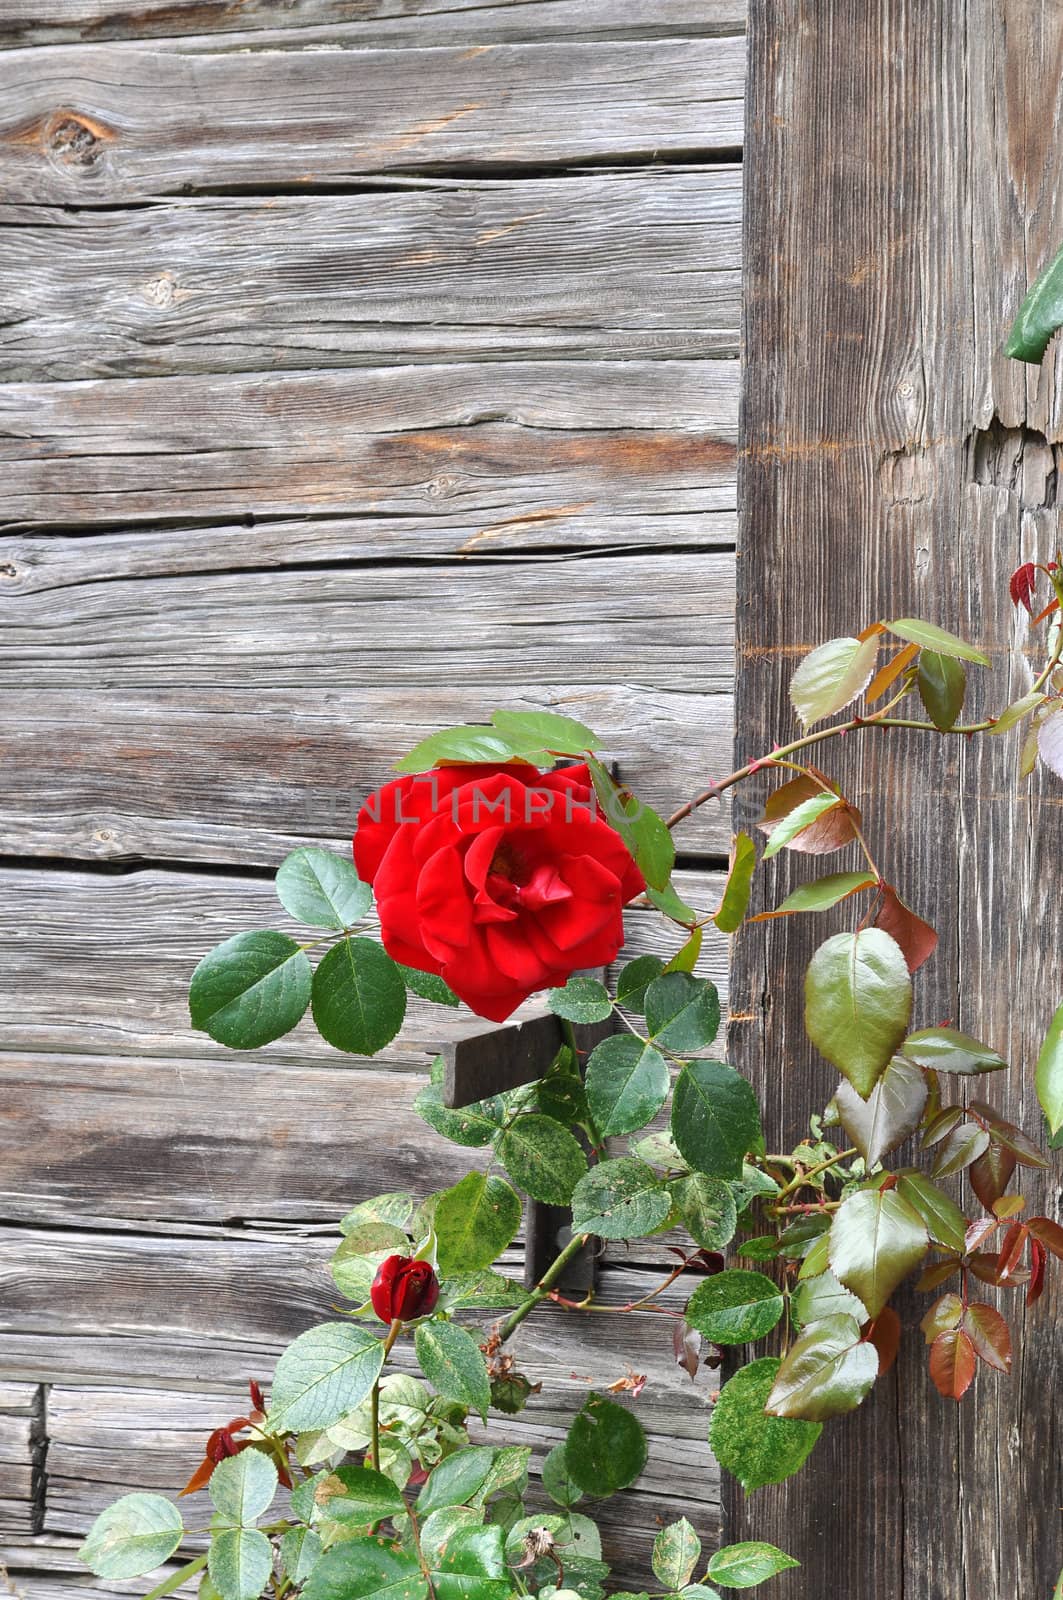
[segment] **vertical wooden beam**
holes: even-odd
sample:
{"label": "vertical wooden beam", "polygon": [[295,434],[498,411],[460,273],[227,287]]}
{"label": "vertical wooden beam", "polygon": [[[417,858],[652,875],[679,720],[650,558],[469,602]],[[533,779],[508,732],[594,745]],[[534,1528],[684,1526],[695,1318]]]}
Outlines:
{"label": "vertical wooden beam", "polygon": [[[737,761],[766,750],[794,725],[785,690],[795,661],[812,645],[889,615],[920,614],[980,642],[995,667],[972,691],[972,709],[990,708],[1024,685],[1023,641],[1003,592],[1020,554],[1045,556],[1060,539],[1052,442],[1060,438],[1058,387],[1052,370],[1023,372],[998,352],[1027,281],[1063,238],[1063,165],[1059,161],[1063,16],[1034,0],[752,0],[746,162],[744,379],[738,621]],[[983,1372],[961,1409],[940,1399],[928,1382],[921,1336],[909,1326],[898,1366],[856,1415],[828,1425],[803,1475],[750,1497],[725,1487],[729,1537],[769,1537],[804,1562],[795,1592],[876,1600],[1007,1600],[1048,1595],[1063,1563],[1060,1296],[1057,1288],[1025,1317],[1012,1295],[1003,1305],[1025,1350],[1010,1381]],[[822,750],[818,759],[865,809],[872,848],[942,934],[938,954],[916,979],[916,1019],[925,1026],[947,1019],[1011,1051],[1012,1071],[991,1081],[987,1096],[1037,1137],[1031,1066],[1050,1014],[1063,995],[1059,956],[1059,782],[1017,785],[1014,747],[872,734]],[[816,943],[849,923],[843,907],[825,916],[757,925],[738,939],[732,981],[733,1057],[754,1079],[766,1110],[770,1148],[800,1136],[808,1113],[828,1101],[837,1080],[803,1035],[801,977]],[[814,873],[798,860],[762,876],[759,909]],[[1059,1214],[1059,1172],[1027,1187],[1050,1216]],[[738,792],[734,825],[751,827],[766,785]],[[910,1326],[928,1302],[911,1291],[899,1306]]]}

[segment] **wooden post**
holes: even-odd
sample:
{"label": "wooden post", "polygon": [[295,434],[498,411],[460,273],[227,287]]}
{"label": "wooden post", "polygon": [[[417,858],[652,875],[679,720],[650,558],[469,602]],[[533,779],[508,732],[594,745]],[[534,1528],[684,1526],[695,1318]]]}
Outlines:
{"label": "wooden post", "polygon": [[[752,0],[745,235],[745,367],[741,455],[737,714],[739,762],[767,749],[794,726],[785,691],[795,663],[809,647],[881,617],[918,614],[976,640],[994,661],[968,702],[976,713],[1023,691],[1025,633],[1006,600],[1007,575],[1022,557],[1050,555],[1061,538],[1055,493],[1060,391],[1049,362],[1043,373],[1005,361],[999,347],[1027,283],[1063,239],[1063,165],[1059,160],[1063,15],[1025,0]],[[828,1425],[803,1475],[747,1498],[732,1484],[725,1489],[729,1538],[770,1538],[803,1561],[790,1594],[912,1600],[1047,1600],[1063,1561],[1059,1274],[1047,1296],[1026,1315],[1012,1295],[1004,1305],[1023,1352],[1010,1379],[983,1373],[960,1408],[931,1387],[917,1321],[927,1299],[907,1291],[898,1305],[908,1326],[897,1368],[857,1414]],[[942,935],[938,953],[915,981],[918,1024],[949,1020],[1009,1052],[1012,1070],[991,1080],[986,1095],[1035,1138],[1041,1125],[1032,1090],[1033,1060],[1063,986],[1059,960],[1059,781],[1018,783],[1014,744],[867,733],[817,757],[864,809],[872,847]],[[765,1108],[770,1148],[785,1148],[832,1095],[836,1077],[805,1040],[801,977],[815,944],[848,923],[843,908],[827,915],[757,925],[738,940],[732,982],[732,1058],[753,1077]],[[806,859],[763,875],[758,910],[813,874]],[[1035,1204],[1058,1215],[1059,1167],[1022,1185]],[[770,779],[738,792],[735,826],[751,827]]]}

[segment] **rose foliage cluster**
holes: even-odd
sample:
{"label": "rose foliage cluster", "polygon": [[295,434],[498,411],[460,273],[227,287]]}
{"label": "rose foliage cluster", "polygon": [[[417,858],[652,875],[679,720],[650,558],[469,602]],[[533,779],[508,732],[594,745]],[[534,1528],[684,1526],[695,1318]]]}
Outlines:
{"label": "rose foliage cluster", "polygon": [[[317,848],[297,849],[276,874],[280,904],[312,933],[238,933],[199,963],[189,991],[193,1023],[226,1046],[254,1050],[292,1029],[309,1009],[319,1033],[338,1050],[372,1056],[398,1035],[410,995],[498,1020],[541,991],[567,1039],[541,1080],[460,1109],[447,1105],[438,1060],[415,1105],[428,1127],[483,1158],[457,1184],[421,1198],[398,1192],[360,1200],[342,1220],[331,1272],[343,1309],[295,1339],[279,1359],[267,1400],[255,1386],[250,1412],[214,1432],[185,1492],[208,1495],[209,1549],[162,1579],[155,1598],[199,1572],[201,1600],[285,1600],[505,1600],[522,1595],[600,1600],[610,1578],[592,1508],[640,1477],[647,1437],[631,1403],[643,1381],[619,1374],[611,1392],[592,1392],[532,1480],[527,1445],[473,1442],[477,1423],[534,1405],[538,1387],[519,1368],[519,1328],[541,1304],[622,1315],[649,1307],[680,1367],[702,1385],[725,1351],[760,1346],[723,1384],[707,1429],[715,1458],[750,1491],[785,1480],[808,1460],[827,1423],[860,1405],[895,1358],[903,1328],[891,1299],[907,1278],[929,1297],[921,1322],[932,1384],[958,1402],[981,1369],[1007,1374],[1013,1341],[998,1298],[1039,1299],[1052,1258],[1063,1259],[1063,1227],[1028,1210],[1015,1178],[1044,1165],[1063,1128],[1063,1007],[1051,1021],[1036,1073],[1045,1137],[1033,1138],[994,1110],[991,1083],[1007,1062],[994,1046],[918,1015],[912,975],[932,955],[937,936],[870,854],[860,813],[807,754],[837,733],[894,727],[994,737],[1026,724],[1022,760],[1063,772],[1063,635],[1052,614],[1043,667],[1022,699],[978,723],[961,722],[968,668],[988,662],[971,645],[931,624],[904,617],[819,646],[797,666],[790,692],[804,732],[662,819],[613,779],[593,731],[553,712],[497,712],[489,724],[433,734],[361,812],[351,861]],[[844,869],[812,876],[768,914],[847,917],[817,948],[804,980],[806,1032],[838,1079],[792,1150],[768,1149],[752,1084],[714,1052],[721,1016],[716,988],[697,970],[706,927],[733,934],[747,918],[758,843],[739,833],[719,905],[689,906],[673,883],[673,827],[712,796],[755,777],[768,783],[759,857],[852,855]],[[760,1541],[728,1546],[704,1560],[698,1532],[684,1519],[658,1531],[653,1548],[654,1596],[705,1600],[773,1578],[796,1563]],[[156,1494],[131,1494],[103,1513],[83,1546],[84,1560],[105,1579],[131,1578],[167,1563],[186,1537],[179,1506]],[[675,1265],[639,1299],[621,1308],[566,1300],[555,1285],[586,1240],[625,1241],[667,1234]],[[526,1198],[572,1209],[572,1237],[535,1289],[526,1292],[498,1267],[521,1229]],[[623,908],[636,900],[664,916],[675,952],[622,961],[610,986],[582,970],[613,965],[623,945]],[[1058,562],[1018,570],[1012,593],[1025,606],[1042,578],[1063,598]],[[609,1020],[617,1028],[583,1056],[574,1027]],[[904,699],[921,702],[922,715],[893,715]]]}

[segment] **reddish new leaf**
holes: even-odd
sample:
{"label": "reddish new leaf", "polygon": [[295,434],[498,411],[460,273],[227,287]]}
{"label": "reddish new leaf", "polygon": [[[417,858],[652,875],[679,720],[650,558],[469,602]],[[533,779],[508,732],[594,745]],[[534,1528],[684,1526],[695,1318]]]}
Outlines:
{"label": "reddish new leaf", "polygon": [[965,1238],[965,1252],[970,1253],[976,1251],[995,1232],[997,1225],[997,1219],[992,1217],[977,1220],[968,1226]]}
{"label": "reddish new leaf", "polygon": [[981,1100],[972,1100],[968,1109],[985,1124],[995,1139],[1014,1154],[1019,1164],[1033,1168],[1043,1169],[1049,1165],[1047,1159],[1033,1142],[1013,1124],[1005,1119],[991,1106]]}
{"label": "reddish new leaf", "polygon": [[1034,563],[1028,562],[1021,565],[1013,572],[1009,581],[1009,592],[1012,603],[1016,606],[1023,605],[1032,616],[1032,607],[1031,600],[1036,584],[1037,567]]}
{"label": "reddish new leaf", "polygon": [[964,1309],[960,1296],[954,1293],[948,1293],[941,1297],[927,1312],[919,1325],[929,1345],[942,1333],[958,1327],[963,1317]]}
{"label": "reddish new leaf", "polygon": [[1030,1234],[1058,1258],[1063,1260],[1063,1227],[1047,1217],[1032,1217],[1027,1224]]}
{"label": "reddish new leaf", "polygon": [[1059,609],[1060,603],[1058,598],[1052,600],[1037,616],[1033,618],[1033,625],[1037,625]]}
{"label": "reddish new leaf", "polygon": [[969,1304],[964,1313],[961,1328],[968,1338],[978,1358],[988,1365],[1004,1373],[1010,1372],[1012,1357],[1011,1335],[1007,1324],[996,1308],[984,1303]]}
{"label": "reddish new leaf", "polygon": [[[968,1257],[966,1264],[973,1275],[981,1281],[996,1287],[1001,1286],[998,1267],[998,1258],[996,1254],[981,1252],[975,1252]],[[1015,1279],[1010,1281],[1014,1285]]]}
{"label": "reddish new leaf", "polygon": [[957,1272],[961,1264],[959,1257],[948,1257],[934,1261],[926,1267],[916,1284],[916,1289],[921,1292],[927,1292],[938,1287]]}
{"label": "reddish new leaf", "polygon": [[918,655],[920,647],[915,643],[909,643],[902,649],[877,672],[867,689],[865,696],[867,704],[872,704],[886,692]]}
{"label": "reddish new leaf", "polygon": [[1039,1299],[1044,1290],[1047,1259],[1047,1251],[1038,1239],[1032,1237],[1030,1241],[1031,1263],[1031,1273],[1026,1298],[1026,1306],[1031,1306]]}
{"label": "reddish new leaf", "polygon": [[983,1206],[991,1211],[1004,1192],[1013,1174],[1017,1160],[1015,1154],[996,1139],[992,1137],[988,1149],[968,1168],[968,1174],[973,1191]]}
{"label": "reddish new leaf", "polygon": [[1006,1232],[997,1260],[998,1281],[1002,1284],[1012,1277],[1024,1253],[1028,1231],[1024,1223],[1013,1223]]}
{"label": "reddish new leaf", "polygon": [[928,1149],[939,1143],[948,1136],[963,1118],[963,1108],[958,1105],[950,1105],[940,1109],[928,1121],[922,1137],[922,1147]]}
{"label": "reddish new leaf", "polygon": [[945,1397],[960,1400],[972,1382],[976,1372],[976,1358],[974,1348],[968,1335],[959,1327],[941,1332],[935,1339],[931,1347],[929,1364],[930,1374],[939,1392]]}
{"label": "reddish new leaf", "polygon": [[[788,843],[788,850],[817,855],[831,853],[851,843],[856,837],[862,819],[859,812],[838,797],[842,803],[833,807],[795,835]],[[837,794],[836,787],[824,778],[822,783],[809,776],[800,776],[785,783],[769,797],[757,827],[769,836],[780,822],[805,801],[824,795],[824,782]]]}
{"label": "reddish new leaf", "polygon": [[875,1347],[879,1358],[879,1373],[880,1377],[889,1371],[896,1361],[902,1329],[900,1317],[892,1307],[886,1306],[864,1332],[864,1339]]}
{"label": "reddish new leaf", "polygon": [[179,1492],[178,1498],[197,1492],[206,1486],[214,1470],[216,1463],[206,1457],[199,1465],[186,1484]]}
{"label": "reddish new leaf", "polygon": [[876,916],[874,925],[889,934],[901,948],[910,971],[914,973],[933,954],[938,942],[938,935],[930,925],[918,916],[902,901],[894,888],[887,884],[882,884],[882,901]]}

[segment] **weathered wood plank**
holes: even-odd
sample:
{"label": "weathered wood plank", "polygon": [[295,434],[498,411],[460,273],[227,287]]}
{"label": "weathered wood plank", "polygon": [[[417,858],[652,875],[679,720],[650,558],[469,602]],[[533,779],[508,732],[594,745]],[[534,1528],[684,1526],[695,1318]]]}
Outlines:
{"label": "weathered wood plank", "polygon": [[[357,811],[368,793],[393,776],[392,762],[435,728],[480,720],[488,709],[482,689],[379,688],[344,691],[238,689],[183,691],[153,690],[147,718],[143,693],[63,690],[37,691],[25,725],[13,707],[0,738],[5,780],[0,789],[0,854],[221,862],[275,866],[293,849],[311,839],[346,852]],[[575,683],[548,691],[511,687],[499,699],[516,708],[553,707],[600,729],[623,780],[654,807],[666,813],[731,766],[731,697]],[[713,804],[698,811],[679,833],[681,851],[726,854],[730,844],[729,808]],[[76,542],[90,559],[96,540]]]}
{"label": "weathered wood plank", "polygon": [[[977,4],[961,19],[949,3],[884,0],[817,11],[788,2],[752,7],[742,519],[738,700],[739,760],[786,736],[785,687],[792,650],[859,627],[877,615],[921,614],[989,645],[998,666],[994,688],[976,697],[997,707],[1027,685],[1005,596],[1008,572],[1022,558],[1055,550],[1061,519],[1046,490],[1047,438],[1060,439],[1057,376],[1009,369],[998,350],[1026,281],[1059,241],[1063,194],[1057,162],[1063,19],[1034,6]],[[921,1339],[906,1338],[896,1373],[855,1416],[829,1429],[801,1477],[746,1504],[738,1488],[726,1489],[731,1537],[768,1537],[801,1558],[806,1591],[949,1600],[965,1587],[988,1600],[1050,1592],[1060,1566],[1058,1506],[1063,1498],[1058,1423],[1044,1403],[1060,1387],[1059,1288],[1019,1321],[1024,1353],[1011,1380],[978,1383],[959,1409],[940,1400],[927,1379]],[[1030,1068],[1059,988],[1046,921],[1058,917],[1058,784],[1048,807],[1037,788],[1013,809],[1014,749],[934,747],[913,737],[903,745],[853,746],[820,761],[846,784],[852,776],[876,791],[864,819],[872,849],[940,930],[941,946],[916,982],[916,1019],[944,1019],[1014,1051],[1014,1067],[987,1095],[1035,1137],[1039,1134]],[[834,1081],[811,1057],[800,1020],[800,975],[815,942],[841,925],[841,916],[815,928],[773,923],[745,934],[736,954],[734,1049],[766,1102],[768,1141],[793,1139]],[[794,147],[793,129],[834,156],[829,185]],[[1056,1214],[1060,1184],[1055,1171],[1022,1189]],[[914,1323],[927,1302],[905,1294],[900,1310]],[[1043,506],[1043,522],[1024,515],[1025,498]],[[735,820],[748,820],[751,801],[738,797]]]}
{"label": "weathered wood plank", "polygon": [[606,510],[612,515],[728,510],[734,506],[737,363],[672,362],[482,363],[292,375],[213,376],[0,386],[0,457],[5,479],[4,521],[21,526],[124,525],[140,520],[349,513],[475,519],[482,530],[549,511],[555,544],[564,541],[564,517]]}
{"label": "weathered wood plank", "polygon": [[[42,1391],[39,1385],[0,1380],[0,1536],[27,1537],[39,1531],[42,1518],[44,1441]],[[4,1549],[0,1548],[0,1563]]]}
{"label": "weathered wood plank", "polygon": [[721,167],[693,172],[655,171],[519,183],[481,183],[419,192],[192,201],[126,211],[76,212],[0,205],[5,261],[0,380],[154,376],[178,373],[324,368],[376,363],[533,357],[696,358],[737,355],[741,168]]}
{"label": "weathered wood plank", "polygon": [[737,149],[743,140],[744,40],[734,37],[636,42],[547,43],[428,49],[364,50],[357,26],[337,29],[321,47],[246,49],[246,35],[218,36],[209,42],[147,49],[119,44],[8,51],[0,64],[5,109],[0,124],[0,188],[7,200],[85,204],[143,199],[195,189],[311,187],[389,172],[441,172],[458,167],[492,171]]}
{"label": "weathered wood plank", "polygon": [[[5,915],[12,931],[7,954],[7,1000],[0,1022],[0,1050],[165,1057],[216,1062],[228,1071],[234,1054],[190,1027],[187,1006],[187,981],[198,960],[216,943],[243,927],[292,925],[278,905],[270,883],[201,873],[148,870],[119,874],[11,869],[2,874]],[[375,1068],[425,1072],[427,1051],[469,1024],[469,1014],[411,1000],[403,1031],[374,1061]],[[256,1062],[324,1063],[342,1073],[357,1060],[329,1048],[305,1018],[297,1031],[255,1053]],[[628,911],[628,955],[669,946],[669,937],[657,912]],[[676,879],[680,892],[711,908],[719,901],[720,875],[684,871]],[[726,992],[726,940],[715,932],[706,938],[700,969]]]}
{"label": "weathered wood plank", "polygon": [[95,41],[131,37],[138,40],[195,33],[299,27],[302,36],[322,34],[327,24],[357,23],[362,47],[387,45],[488,44],[521,41],[535,43],[551,38],[580,39],[711,35],[741,32],[745,27],[746,0],[627,0],[621,10],[610,0],[496,0],[485,5],[474,0],[307,0],[296,6],[289,0],[146,0],[50,0],[46,14],[31,0],[6,0],[0,23],[0,45]]}

